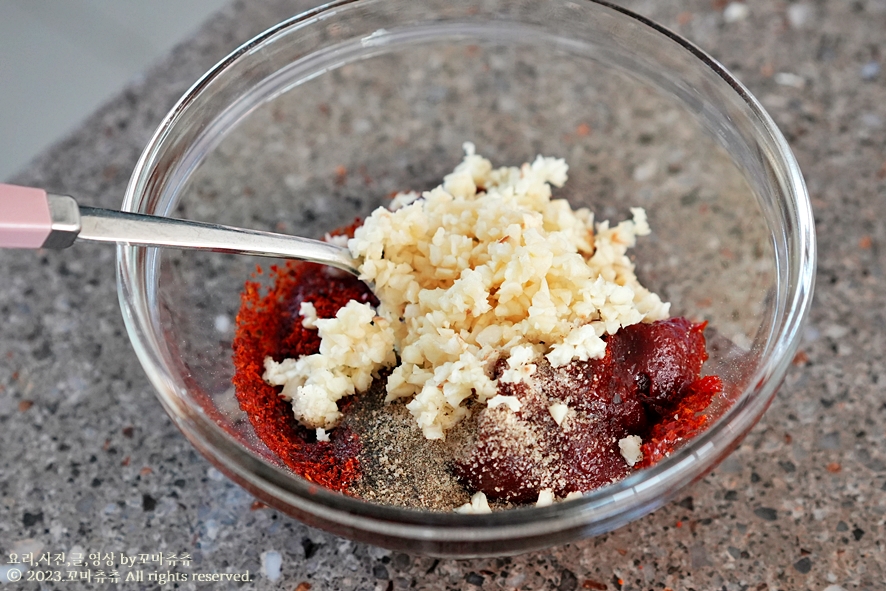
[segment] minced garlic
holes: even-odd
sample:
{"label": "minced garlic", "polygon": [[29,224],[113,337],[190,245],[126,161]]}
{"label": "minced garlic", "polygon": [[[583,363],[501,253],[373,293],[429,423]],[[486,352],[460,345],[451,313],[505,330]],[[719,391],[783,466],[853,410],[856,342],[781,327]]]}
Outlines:
{"label": "minced garlic", "polygon": [[320,353],[287,360],[277,363],[269,356],[264,360],[265,370],[264,378],[270,385],[283,385],[282,396],[291,400],[296,419],[309,428],[329,429],[338,423],[341,417],[336,402],[341,398],[369,388],[376,368],[393,365],[396,361],[392,331],[387,321],[378,317],[371,306],[352,301],[337,312],[336,317],[329,319],[319,318],[313,321],[321,337]]}
{"label": "minced garlic", "polygon": [[556,403],[549,406],[548,410],[551,416],[557,425],[561,426],[569,411],[568,405],[561,403]]}
{"label": "minced garlic", "polygon": [[643,459],[642,447],[642,439],[636,435],[630,435],[618,440],[619,451],[629,466],[633,466]]}
{"label": "minced garlic", "polygon": [[549,489],[542,489],[539,493],[535,506],[539,507],[543,507],[552,505],[556,499],[553,490]]}
{"label": "minced garlic", "polygon": [[407,406],[428,439],[440,438],[469,412],[464,403],[469,397],[484,405],[497,394],[498,382],[491,373],[496,360],[507,359],[501,382],[531,381],[541,355],[554,367],[604,356],[606,344],[602,337],[630,324],[667,318],[669,305],[639,284],[626,251],[650,231],[643,208],[632,208],[633,218],[610,228],[606,221],[595,224],[589,209],[573,210],[564,199],[551,199],[551,186],[563,186],[568,168],[562,159],[538,157],[533,163],[496,169],[467,142],[464,159],[438,188],[421,194],[403,193],[394,198],[394,211],[380,207],[368,217],[347,245],[358,263],[362,279],[373,284],[382,306],[376,311],[368,305],[351,302],[332,319],[313,319],[307,306],[301,311],[306,325],[315,323],[322,339],[320,353],[278,364],[266,359],[266,381],[284,385],[283,395],[291,398],[297,419],[309,427],[329,429],[340,420],[336,400],[367,388],[380,369],[400,363],[387,378],[387,400],[411,398]]}
{"label": "minced garlic", "polygon": [[487,514],[492,512],[491,508],[488,503],[486,495],[482,492],[477,492],[472,495],[470,502],[460,506],[455,509],[456,513],[467,514]]}

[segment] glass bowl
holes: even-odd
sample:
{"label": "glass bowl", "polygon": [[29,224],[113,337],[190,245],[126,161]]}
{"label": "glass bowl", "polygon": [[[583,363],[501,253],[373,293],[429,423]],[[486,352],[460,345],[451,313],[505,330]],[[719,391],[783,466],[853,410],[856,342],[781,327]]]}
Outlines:
{"label": "glass bowl", "polygon": [[231,344],[242,287],[260,261],[246,257],[123,246],[118,247],[119,297],[131,341],[167,412],[184,434],[216,467],[261,500],[310,525],[374,545],[436,555],[467,556],[517,553],[607,532],[656,509],[720,462],[756,423],[773,398],[796,348],[813,289],[815,242],[812,216],[802,176],[787,144],[759,103],[722,66],[676,34],[621,8],[593,0],[428,0],[342,0],[294,17],[243,45],[199,80],[165,118],[139,160],[127,190],[123,210],[189,218],[316,237],[367,214],[398,190],[433,188],[461,160],[463,142],[470,141],[496,165],[518,165],[540,154],[566,158],[570,180],[554,194],[596,211],[597,219],[629,219],[629,207],[645,207],[653,231],[635,250],[639,279],[672,304],[672,313],[707,321],[711,357],[703,371],[722,376],[730,403],[711,408],[712,427],[668,458],[623,480],[568,502],[476,515],[421,511],[374,504],[325,490],[293,474],[258,440],[234,396]]}

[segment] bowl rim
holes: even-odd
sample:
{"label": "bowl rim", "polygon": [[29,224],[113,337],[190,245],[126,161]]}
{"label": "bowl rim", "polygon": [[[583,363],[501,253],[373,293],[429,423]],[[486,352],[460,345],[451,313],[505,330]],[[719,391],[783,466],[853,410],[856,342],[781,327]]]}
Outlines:
{"label": "bowl rim", "polygon": [[[547,534],[591,523],[604,523],[625,511],[617,501],[627,498],[636,499],[643,509],[631,519],[644,515],[669,500],[660,498],[659,487],[675,480],[692,464],[702,461],[717,448],[712,441],[726,431],[736,446],[757,421],[773,399],[799,344],[800,333],[811,303],[814,286],[816,259],[815,231],[811,207],[802,174],[786,140],[758,100],[716,60],[688,40],[645,17],[605,0],[581,0],[616,12],[670,39],[729,85],[744,102],[774,146],[787,172],[787,193],[796,199],[785,204],[798,225],[794,263],[796,270],[795,285],[788,285],[785,316],[768,357],[763,360],[743,394],[711,427],[669,457],[612,485],[587,493],[579,499],[546,507],[527,506],[485,515],[466,515],[379,505],[323,489],[264,461],[232,440],[221,427],[202,413],[181,403],[176,393],[178,389],[155,350],[160,344],[151,330],[149,301],[132,299],[146,279],[143,274],[154,266],[157,249],[119,244],[117,250],[118,296],[128,336],[164,408],[178,427],[218,468],[242,484],[261,490],[297,509],[331,521],[395,536],[438,541],[479,541]],[[238,47],[193,84],[160,123],[133,170],[122,207],[123,211],[139,211],[141,188],[157,151],[202,91],[242,57],[285,31],[325,18],[346,5],[366,3],[376,0],[337,0],[312,9],[277,24]],[[706,472],[695,470],[694,479]]]}

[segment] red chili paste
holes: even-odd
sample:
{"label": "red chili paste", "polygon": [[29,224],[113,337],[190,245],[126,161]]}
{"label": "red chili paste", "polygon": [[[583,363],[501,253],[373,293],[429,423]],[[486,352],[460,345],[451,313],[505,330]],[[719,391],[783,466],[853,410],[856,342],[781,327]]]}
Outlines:
{"label": "red chili paste", "polygon": [[[573,490],[587,491],[626,476],[632,470],[620,455],[617,439],[629,435],[641,435],[643,460],[632,469],[650,466],[705,429],[708,419],[702,412],[723,388],[718,377],[698,377],[706,356],[703,324],[694,324],[683,318],[630,326],[609,337],[604,359],[573,363],[555,370],[541,363],[535,382],[542,384],[544,396],[531,396],[525,384],[499,384],[500,394],[520,396],[524,403],[517,415],[538,441],[515,447],[499,437],[501,431],[481,414],[475,446],[465,460],[456,462],[456,473],[471,491],[482,490],[487,496],[515,502],[534,502],[541,488],[552,488],[560,497]],[[266,355],[278,361],[319,352],[318,331],[303,328],[298,308],[303,301],[313,302],[319,318],[331,317],[351,299],[378,304],[365,285],[355,278],[319,265],[291,262],[282,267],[272,267],[273,284],[265,295],[257,281],[246,282],[233,345],[236,372],[234,382],[241,408],[246,412],[259,438],[292,470],[317,485],[345,493],[360,477],[358,436],[343,426],[333,430],[330,442],[317,442],[314,432],[297,424],[290,404],[262,379]],[[547,408],[550,398],[564,402],[580,416],[567,431],[556,426]]]}
{"label": "red chili paste", "polygon": [[[606,353],[602,359],[575,361],[557,370],[542,362],[530,383],[499,383],[499,393],[516,397],[521,403],[520,410],[481,411],[477,432],[477,441],[469,457],[456,465],[457,473],[470,489],[483,491],[487,497],[522,503],[536,501],[540,490],[550,489],[560,498],[574,491],[588,491],[623,478],[632,470],[622,456],[617,441],[629,435],[640,435],[644,441],[643,454],[660,460],[706,421],[694,411],[704,409],[720,388],[719,378],[698,378],[706,356],[703,324],[694,324],[682,317],[628,326],[607,337]],[[560,426],[552,418],[549,407],[553,401],[567,404],[572,415]],[[692,393],[688,408],[681,406]]]}

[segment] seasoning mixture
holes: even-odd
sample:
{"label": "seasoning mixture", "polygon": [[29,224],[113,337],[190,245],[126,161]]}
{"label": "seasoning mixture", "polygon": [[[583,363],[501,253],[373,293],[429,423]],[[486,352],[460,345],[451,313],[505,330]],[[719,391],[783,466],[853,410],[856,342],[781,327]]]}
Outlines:
{"label": "seasoning mixture", "polygon": [[360,264],[361,278],[373,282],[380,301],[359,280],[322,266],[295,263],[273,268],[273,288],[264,295],[256,282],[246,283],[234,346],[237,395],[260,437],[293,471],[318,484],[372,501],[432,509],[480,512],[489,510],[488,499],[500,505],[533,502],[545,504],[610,483],[665,456],[706,426],[702,411],[722,388],[718,377],[699,378],[706,357],[703,325],[668,316],[668,306],[639,283],[626,252],[649,229],[642,209],[632,209],[633,218],[612,228],[585,209],[573,211],[564,200],[552,199],[551,188],[566,182],[565,162],[543,157],[521,167],[495,169],[466,143],[466,157],[441,186],[422,195],[407,193],[396,196],[391,209],[377,209],[365,222],[329,239],[346,243]]}

